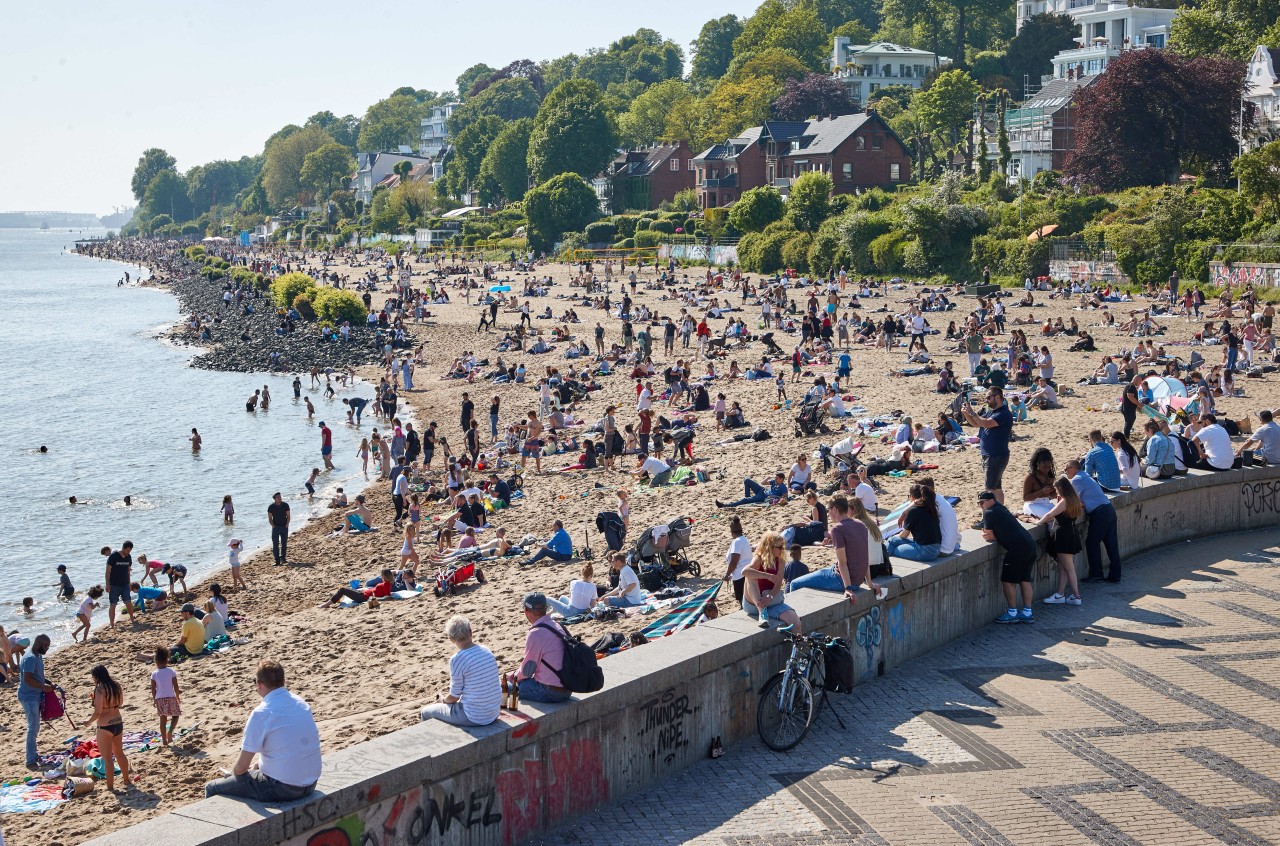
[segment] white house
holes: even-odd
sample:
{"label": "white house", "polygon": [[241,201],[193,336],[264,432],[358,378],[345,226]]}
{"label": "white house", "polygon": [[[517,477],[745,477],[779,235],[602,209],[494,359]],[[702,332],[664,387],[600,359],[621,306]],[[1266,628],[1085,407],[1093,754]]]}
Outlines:
{"label": "white house", "polygon": [[1280,51],[1260,44],[1256,49],[1248,65],[1244,101],[1254,106],[1255,112],[1254,128],[1250,135],[1244,139],[1244,149],[1251,150],[1280,138]]}
{"label": "white house", "polygon": [[[1053,76],[1059,79],[1076,79],[1103,73],[1110,61],[1126,51],[1151,48],[1156,49],[1167,46],[1172,21],[1179,14],[1177,9],[1131,6],[1127,0],[1099,0],[1095,3],[1084,0],[1065,0],[1066,9],[1061,12],[1069,15],[1080,28],[1076,48],[1060,52],[1053,59]],[[1046,0],[1060,5],[1064,0]]]}
{"label": "white house", "polygon": [[406,148],[402,148],[403,152],[395,153],[389,152],[357,153],[358,169],[353,183],[355,198],[367,204],[371,201],[374,188],[388,176],[394,172],[394,167],[401,161],[411,161],[413,166],[426,165],[430,167],[432,161],[429,157],[414,155]]}
{"label": "white house", "polygon": [[847,37],[839,36],[834,38],[833,54],[831,59],[833,75],[845,84],[852,100],[860,106],[873,97],[875,92],[882,87],[894,85],[919,89],[926,75],[937,68],[951,64],[951,60],[926,51],[887,42],[880,42],[864,45],[853,45]]}
{"label": "white house", "polygon": [[452,102],[439,106],[432,107],[430,116],[421,119],[420,154],[434,159],[438,157],[442,149],[448,142],[448,120],[460,103]]}

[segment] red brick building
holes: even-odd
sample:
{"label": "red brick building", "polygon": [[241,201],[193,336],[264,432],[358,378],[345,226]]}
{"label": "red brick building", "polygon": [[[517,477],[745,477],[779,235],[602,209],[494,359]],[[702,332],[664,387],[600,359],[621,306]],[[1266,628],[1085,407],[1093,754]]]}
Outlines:
{"label": "red brick building", "polygon": [[677,192],[695,187],[694,154],[685,141],[672,145],[659,145],[644,149],[624,152],[613,160],[603,178],[597,181],[597,190],[607,211],[618,214],[628,210],[655,210],[662,201],[671,202]]}
{"label": "red brick building", "polygon": [[816,171],[828,174],[832,179],[836,195],[873,187],[889,187],[909,181],[911,160],[904,143],[875,112],[826,117],[805,121],[773,121],[745,130],[741,136],[713,146],[694,158],[699,203],[702,208],[726,206],[738,200],[744,190],[772,184],[785,194],[793,180],[805,172]]}

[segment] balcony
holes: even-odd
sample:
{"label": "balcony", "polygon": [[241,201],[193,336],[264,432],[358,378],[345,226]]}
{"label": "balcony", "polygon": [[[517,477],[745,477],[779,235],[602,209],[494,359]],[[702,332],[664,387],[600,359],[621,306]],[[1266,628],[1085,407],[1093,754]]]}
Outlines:
{"label": "balcony", "polygon": [[708,189],[723,188],[736,188],[738,185],[738,175],[735,173],[723,177],[713,178],[704,178],[700,184],[700,187]]}

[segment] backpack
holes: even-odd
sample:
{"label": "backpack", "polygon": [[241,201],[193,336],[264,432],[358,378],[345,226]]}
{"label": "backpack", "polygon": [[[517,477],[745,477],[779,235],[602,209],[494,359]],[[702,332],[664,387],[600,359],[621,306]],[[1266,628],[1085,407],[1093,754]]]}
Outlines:
{"label": "backpack", "polygon": [[571,636],[555,625],[547,627],[564,643],[562,668],[556,671],[544,658],[541,663],[552,671],[560,680],[565,689],[573,693],[588,693],[598,691],[604,687],[603,671],[597,663],[596,655],[591,646],[583,642],[581,636]]}
{"label": "backpack", "polygon": [[825,689],[830,692],[843,693],[848,693],[852,691],[855,683],[855,670],[853,657],[846,641],[841,638],[831,638],[824,649],[825,675]]}
{"label": "backpack", "polygon": [[[41,699],[40,713],[42,721],[49,722],[58,720],[65,716],[65,692],[59,687],[55,687],[53,691],[43,693]],[[74,721],[72,724],[74,729]]]}

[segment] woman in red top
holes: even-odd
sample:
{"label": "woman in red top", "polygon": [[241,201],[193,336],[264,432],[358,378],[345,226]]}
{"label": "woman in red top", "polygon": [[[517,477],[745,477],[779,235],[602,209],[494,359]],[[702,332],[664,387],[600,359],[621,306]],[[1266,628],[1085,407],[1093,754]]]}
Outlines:
{"label": "woman in red top", "polygon": [[783,573],[784,561],[784,542],[781,534],[767,531],[757,546],[749,567],[742,572],[745,579],[742,607],[748,615],[761,620],[760,628],[767,628],[769,618],[777,619],[791,626],[796,634],[801,634],[801,623],[795,611],[785,604]]}
{"label": "woman in red top", "polygon": [[320,605],[321,609],[335,606],[344,598],[349,599],[358,604],[363,604],[371,598],[385,599],[390,596],[395,575],[391,569],[384,569],[381,573],[381,578],[375,586],[356,589],[344,586],[338,589],[328,601]]}

